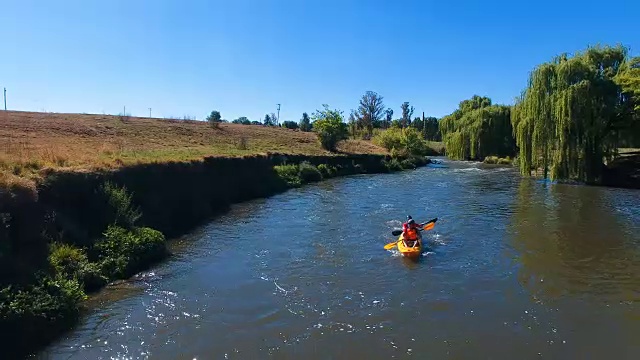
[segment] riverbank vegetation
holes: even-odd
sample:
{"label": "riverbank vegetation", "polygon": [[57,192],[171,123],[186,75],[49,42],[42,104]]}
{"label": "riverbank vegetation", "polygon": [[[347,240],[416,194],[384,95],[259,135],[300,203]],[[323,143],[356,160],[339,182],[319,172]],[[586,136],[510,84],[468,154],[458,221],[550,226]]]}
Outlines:
{"label": "riverbank vegetation", "polygon": [[491,99],[486,97],[474,96],[470,99],[460,102],[458,109],[451,114],[442,118],[440,122],[440,130],[444,140],[447,156],[457,160],[481,160],[489,156],[507,157],[515,155],[516,149],[515,142],[513,137],[510,116],[510,107],[503,105],[493,105]]}
{"label": "riverbank vegetation", "polygon": [[619,149],[626,147],[640,147],[640,57],[630,58],[627,49],[621,46],[595,46],[572,55],[562,54],[534,68],[530,75],[527,86],[512,106],[492,104],[491,99],[477,95],[460,103],[458,109],[440,120],[439,125],[448,157],[460,160],[483,160],[488,163],[509,162],[506,157],[513,158],[523,176],[541,173],[546,178],[577,181],[595,184],[631,184],[638,177],[633,174],[633,167],[640,167],[640,161],[620,157]]}
{"label": "riverbank vegetation", "polygon": [[616,155],[621,141],[629,142],[638,141],[638,99],[634,97],[640,84],[632,81],[637,72],[638,60],[629,59],[627,50],[621,46],[613,47],[592,47],[573,56],[563,54],[535,68],[530,76],[528,85],[514,105],[512,118],[517,142],[520,149],[520,169],[523,174],[529,174],[532,169],[543,168],[544,176],[553,179],[573,179],[592,183],[602,181],[603,161],[611,161]]}

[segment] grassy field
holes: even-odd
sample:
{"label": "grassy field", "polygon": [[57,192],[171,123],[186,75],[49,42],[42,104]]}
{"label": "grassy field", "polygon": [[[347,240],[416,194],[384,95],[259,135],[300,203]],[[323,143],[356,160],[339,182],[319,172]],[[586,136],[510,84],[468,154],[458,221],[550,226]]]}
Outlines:
{"label": "grassy field", "polygon": [[[123,165],[156,162],[183,161],[196,160],[208,156],[238,156],[270,152],[277,152],[293,154],[318,155],[330,154],[320,147],[315,134],[279,128],[228,124],[223,124],[217,129],[202,121],[188,121],[102,115],[0,111],[0,172],[29,178],[35,176],[44,168],[70,168],[80,170],[115,168]],[[347,153],[387,153],[384,149],[365,141],[350,140],[340,144],[339,151]]]}

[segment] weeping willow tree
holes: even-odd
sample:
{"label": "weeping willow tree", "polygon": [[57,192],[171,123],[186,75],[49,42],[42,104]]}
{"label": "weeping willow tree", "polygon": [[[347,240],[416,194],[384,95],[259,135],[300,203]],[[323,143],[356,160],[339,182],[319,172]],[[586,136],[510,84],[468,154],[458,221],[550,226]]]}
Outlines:
{"label": "weeping willow tree", "polygon": [[447,156],[453,159],[464,160],[480,160],[489,155],[506,156],[511,156],[515,154],[515,144],[510,117],[510,107],[501,105],[492,105],[491,100],[486,97],[475,96],[461,102],[458,109],[448,116],[443,117],[439,124],[440,131],[445,145]]}
{"label": "weeping willow tree", "polygon": [[572,179],[589,182],[596,182],[600,180],[603,168],[603,161],[611,158],[616,154],[620,132],[629,127],[632,119],[633,107],[630,95],[624,92],[615,78],[627,65],[627,49],[620,46],[608,47],[592,47],[570,58],[565,54],[554,58],[551,62],[540,65],[530,74],[528,85],[516,102],[511,112],[511,118],[517,145],[520,150],[519,161],[521,173],[529,176],[532,170],[543,169],[545,178],[550,175],[550,179]]}

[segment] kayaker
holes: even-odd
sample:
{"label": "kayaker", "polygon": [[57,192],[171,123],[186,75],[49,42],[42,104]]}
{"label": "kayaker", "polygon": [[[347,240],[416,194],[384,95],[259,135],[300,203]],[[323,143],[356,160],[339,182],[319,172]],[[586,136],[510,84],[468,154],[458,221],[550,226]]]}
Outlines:
{"label": "kayaker", "polygon": [[411,216],[407,216],[407,222],[403,223],[403,228],[402,237],[405,242],[406,246],[410,246],[406,241],[413,241],[413,246],[417,246],[418,234],[420,227]]}

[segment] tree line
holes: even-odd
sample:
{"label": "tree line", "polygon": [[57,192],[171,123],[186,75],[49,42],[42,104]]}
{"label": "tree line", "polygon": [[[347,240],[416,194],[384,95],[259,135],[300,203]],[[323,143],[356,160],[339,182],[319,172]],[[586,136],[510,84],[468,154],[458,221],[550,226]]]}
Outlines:
{"label": "tree line", "polygon": [[[316,110],[310,117],[306,111],[298,122],[285,121],[281,124],[277,124],[277,118],[275,114],[266,114],[262,122],[250,120],[244,116],[231,121],[231,123],[245,125],[278,126],[306,132],[313,131],[317,133],[321,144],[327,150],[334,151],[338,142],[349,138],[371,140],[374,134],[374,129],[413,129],[421,140],[441,141],[441,134],[437,117],[416,117],[412,119],[415,109],[409,102],[403,102],[400,107],[401,111],[401,118],[393,119],[394,112],[392,108],[385,108],[382,96],[373,91],[367,91],[359,101],[358,108],[351,111],[346,123],[342,110],[332,109],[324,103],[322,110]],[[220,111],[214,110],[205,118],[213,127],[218,127],[220,123],[229,122],[223,119]]]}
{"label": "tree line", "polygon": [[492,104],[491,99],[478,96],[462,101],[453,113],[442,118],[439,124],[448,157],[455,159],[480,160],[489,155],[516,156],[520,172],[524,175],[531,175],[532,171],[542,170],[545,178],[558,179],[572,179],[591,183],[600,182],[605,163],[616,157],[620,147],[640,147],[640,57],[630,57],[627,48],[618,45],[590,47],[574,55],[562,54],[545,63],[536,66],[530,74],[527,85],[512,106]]}
{"label": "tree line", "polygon": [[[412,119],[415,109],[409,102],[404,102],[400,105],[401,117],[393,119],[394,110],[390,108],[385,108],[382,96],[373,91],[367,91],[359,101],[358,109],[351,111],[347,121],[349,135],[354,138],[371,139],[374,129],[403,128],[412,127],[419,130],[425,140],[434,141],[441,141],[442,139],[438,124],[439,120],[435,117],[427,117],[423,120],[420,116]],[[263,121],[253,121],[243,116],[229,122],[234,124],[249,125],[277,126],[309,132],[313,130],[314,121],[305,111],[298,122],[292,121],[285,121],[278,125],[275,113],[265,114]],[[229,121],[223,119],[219,111],[214,110],[207,116],[206,120],[213,125]]]}

